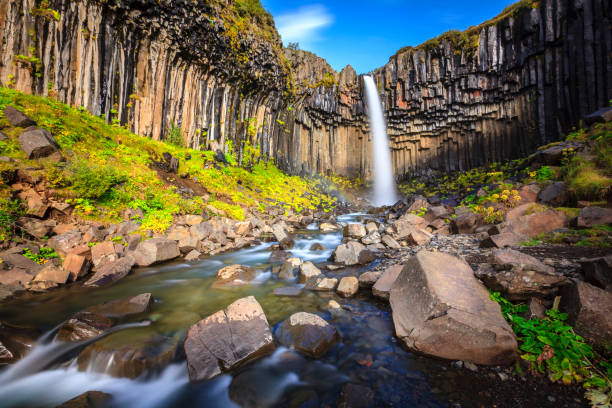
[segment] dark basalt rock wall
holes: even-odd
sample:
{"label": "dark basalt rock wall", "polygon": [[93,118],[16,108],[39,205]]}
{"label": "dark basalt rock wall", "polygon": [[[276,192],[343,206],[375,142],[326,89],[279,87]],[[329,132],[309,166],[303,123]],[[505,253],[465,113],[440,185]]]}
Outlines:
{"label": "dark basalt rock wall", "polygon": [[[310,172],[369,177],[372,168],[371,143],[363,98],[362,80],[350,66],[337,74],[323,60],[307,52],[286,50],[283,57],[278,36],[274,31],[264,36],[242,31],[237,38],[223,21],[222,2],[195,2],[188,0],[49,0],[48,9],[57,10],[59,19],[41,10],[41,0],[0,0],[0,83],[26,92],[48,95],[129,126],[135,133],[162,140],[172,124],[180,126],[187,144],[195,148],[220,148],[231,140],[236,147],[246,141],[259,146],[264,154],[275,158],[282,167],[294,173]],[[398,178],[430,172],[460,170],[529,153],[536,146],[559,138],[588,114],[612,100],[612,3],[608,0],[541,0],[538,7],[521,9],[509,17],[479,30],[477,49],[456,51],[450,43],[401,50],[373,74],[381,92],[392,143],[394,168]],[[293,86],[287,85],[291,69]]]}

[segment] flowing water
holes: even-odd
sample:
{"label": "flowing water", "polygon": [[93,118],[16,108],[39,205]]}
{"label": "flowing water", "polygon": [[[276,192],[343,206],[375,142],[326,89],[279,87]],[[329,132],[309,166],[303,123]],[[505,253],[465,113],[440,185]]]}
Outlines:
{"label": "flowing water", "polygon": [[397,201],[397,191],[393,171],[391,153],[380,99],[376,85],[372,77],[368,76],[364,76],[365,89],[367,98],[368,112],[371,130],[373,135],[373,161],[374,165],[373,176],[374,190],[372,199],[372,203],[376,206],[391,205]]}
{"label": "flowing water", "polygon": [[[393,325],[388,304],[375,301],[365,292],[352,299],[341,299],[334,293],[305,292],[298,298],[277,297],[271,293],[275,287],[298,284],[276,279],[269,271],[268,260],[272,243],[264,243],[259,246],[213,257],[193,263],[179,262],[138,270],[112,286],[95,290],[74,285],[44,294],[27,296],[4,304],[0,310],[0,320],[43,328],[47,333],[27,356],[19,362],[0,371],[0,407],[52,407],[91,389],[113,394],[112,407],[182,407],[195,406],[218,407],[251,406],[335,406],[342,386],[349,381],[367,385],[375,391],[377,406],[391,404],[395,406],[447,406],[449,398],[468,402],[476,393],[467,375],[454,373],[450,364],[413,355],[400,347],[393,335]],[[113,359],[101,353],[86,367],[79,367],[75,359],[86,343],[63,343],[52,340],[59,325],[77,311],[106,301],[150,291],[156,300],[148,314],[124,322],[112,333],[88,343],[103,344],[134,344],[160,335],[181,342],[191,324],[225,307],[238,298],[253,294],[261,304],[272,327],[297,311],[317,313],[338,328],[342,341],[318,361],[307,358],[280,346],[274,354],[233,372],[203,383],[189,384],[184,355],[179,352],[172,363],[159,370],[148,372],[137,379],[117,378],[107,374]],[[309,229],[297,234],[294,255],[316,262],[324,262],[341,240],[341,233],[323,233]],[[223,266],[235,263],[249,265],[260,271],[256,284],[230,289],[212,289],[216,271]],[[325,305],[333,298],[343,306],[342,310],[329,311]],[[359,274],[365,268],[355,268],[334,275]],[[323,244],[325,251],[309,251],[313,243]],[[340,221],[349,221],[361,215],[341,216]]]}

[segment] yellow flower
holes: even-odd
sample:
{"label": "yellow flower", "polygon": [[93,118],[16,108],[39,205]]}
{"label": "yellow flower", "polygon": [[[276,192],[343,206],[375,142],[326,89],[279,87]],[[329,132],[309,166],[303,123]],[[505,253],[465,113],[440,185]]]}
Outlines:
{"label": "yellow flower", "polygon": [[504,194],[501,196],[502,200],[506,201],[507,199],[508,201],[508,195]]}

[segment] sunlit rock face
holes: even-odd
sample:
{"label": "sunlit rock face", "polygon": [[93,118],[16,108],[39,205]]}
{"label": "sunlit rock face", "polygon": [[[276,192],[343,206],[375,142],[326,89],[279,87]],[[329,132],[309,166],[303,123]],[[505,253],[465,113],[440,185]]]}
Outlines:
{"label": "sunlit rock face", "polygon": [[[222,148],[230,139],[235,147],[247,140],[291,173],[332,173],[348,176],[372,177],[372,142],[363,97],[363,80],[349,65],[338,74],[322,59],[304,51],[281,50],[279,36],[273,31],[267,36],[240,33],[237,41],[226,29],[213,2],[145,1],[51,0],[48,5],[60,15],[31,14],[35,0],[7,0],[0,3],[0,83],[27,92],[48,95],[129,126],[135,133],[162,140],[172,123],[181,127],[186,144],[195,148]],[[612,38],[609,34],[610,9],[597,0],[540,1],[539,8],[524,8],[476,31],[470,46],[460,51],[447,41],[432,42],[429,46],[402,49],[381,68],[371,73],[380,92],[392,149],[394,175],[399,179],[428,172],[460,170],[529,153],[534,147],[560,138],[583,118],[612,100]],[[19,56],[34,57],[39,60],[25,60]]]}

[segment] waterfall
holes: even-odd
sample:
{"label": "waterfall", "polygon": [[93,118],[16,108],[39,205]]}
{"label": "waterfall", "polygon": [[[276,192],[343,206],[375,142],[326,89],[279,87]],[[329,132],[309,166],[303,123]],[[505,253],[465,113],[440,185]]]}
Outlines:
{"label": "waterfall", "polygon": [[397,196],[388,137],[386,131],[386,126],[382,110],[382,105],[378,93],[376,85],[372,77],[368,76],[364,76],[364,80],[367,99],[368,112],[371,130],[373,135],[374,189],[372,203],[377,206],[390,205],[396,202]]}

